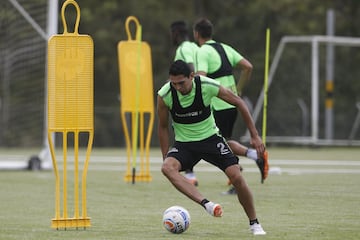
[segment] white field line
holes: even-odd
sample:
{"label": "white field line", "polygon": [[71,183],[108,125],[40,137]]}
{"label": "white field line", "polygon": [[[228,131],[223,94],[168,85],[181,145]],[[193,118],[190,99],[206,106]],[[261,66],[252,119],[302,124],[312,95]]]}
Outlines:
{"label": "white field line", "polygon": [[[345,174],[360,174],[360,161],[352,160],[296,160],[270,159],[270,169],[269,174],[319,174],[321,173],[326,174],[330,173]],[[127,160],[126,156],[90,156],[89,167],[88,166],[89,171],[126,171]],[[1,156],[0,161],[0,169],[6,170],[17,169],[22,169],[27,166],[27,162],[23,160],[22,161],[20,156],[10,155],[12,156]],[[241,158],[240,163],[244,168],[244,172],[259,172],[258,168],[252,160]],[[216,172],[218,169],[201,160],[198,165],[195,166],[195,171],[202,172]],[[160,157],[149,157],[150,165],[150,171],[160,171],[162,160]],[[68,156],[67,160],[68,164],[68,170],[73,170],[74,168],[72,164],[74,160],[73,156]],[[57,156],[58,168],[62,170],[62,156]],[[52,163],[43,163],[43,168],[52,170]],[[79,161],[80,165],[84,162],[85,156],[79,156]],[[138,157],[138,167],[140,167],[140,161]]]}
{"label": "white field line", "polygon": [[[326,174],[330,173],[337,174],[360,174],[360,161],[348,160],[270,160],[270,169],[269,174],[279,175],[284,173],[289,174],[319,174],[321,173]],[[89,167],[89,171],[104,171],[109,170],[122,171],[126,171],[126,167],[127,157],[105,157],[95,156],[90,158]],[[257,173],[259,170],[253,161],[248,159],[240,159],[240,163],[244,168],[244,172],[252,172]],[[202,172],[216,172],[220,170],[203,161],[200,161],[195,167],[195,171]],[[149,157],[150,165],[150,171],[160,171],[162,159],[157,157]],[[140,166],[139,159],[138,160],[138,167]],[[74,169],[71,166],[69,170]]]}

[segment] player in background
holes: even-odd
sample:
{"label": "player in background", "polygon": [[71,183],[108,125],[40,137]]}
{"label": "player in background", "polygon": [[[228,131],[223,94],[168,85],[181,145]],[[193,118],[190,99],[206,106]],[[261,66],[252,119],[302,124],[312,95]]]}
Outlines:
{"label": "player in background", "polygon": [[[253,67],[252,64],[237,51],[227,44],[217,42],[212,39],[213,31],[213,25],[208,19],[203,18],[194,23],[194,38],[200,47],[197,53],[196,63],[197,70],[196,74],[207,76],[217,81],[223,86],[231,90],[236,95],[241,96],[241,91],[246,82],[250,79]],[[248,148],[236,141],[230,140],[237,115],[237,110],[234,106],[218,98],[214,98],[212,101],[212,107],[217,126],[219,127],[221,133],[228,141],[229,146],[236,155],[245,156],[255,161],[260,170],[262,183],[267,178],[269,166],[268,165],[268,154],[265,150],[260,156],[255,149]],[[233,73],[234,67],[239,67],[241,70],[240,78],[236,85]],[[229,191],[224,193],[235,194],[235,188],[231,187]]]}
{"label": "player in background", "polygon": [[[216,81],[204,76],[195,76],[188,64],[181,60],[177,60],[170,66],[169,73],[169,81],[163,85],[158,92],[157,101],[158,125],[158,134],[163,160],[161,171],[176,189],[192,200],[201,205],[211,215],[215,217],[221,217],[223,213],[221,205],[210,201],[203,196],[199,191],[197,187],[190,183],[180,172],[193,167],[202,159],[222,170],[230,180],[236,189],[239,202],[242,206],[248,218],[251,232],[255,235],[265,235],[266,233],[258,221],[254,204],[253,196],[240,170],[237,156],[233,154],[226,141],[220,134],[210,107],[213,98],[218,97],[230,104],[234,105],[241,114],[246,125],[250,133],[252,145],[259,155],[264,154],[265,149],[245,102],[237,95],[233,94],[229,89],[223,87]],[[171,149],[170,147],[169,130],[170,113],[172,117],[172,126],[174,130],[175,141]]]}
{"label": "player in background", "polygon": [[[199,48],[197,44],[191,41],[190,42],[188,27],[185,21],[179,20],[180,21],[175,21],[171,23],[170,28],[171,38],[172,44],[176,47],[176,51],[174,61],[178,60],[182,60],[187,63],[192,71],[195,72],[195,64],[196,52]],[[198,186],[198,181],[193,170],[194,169],[186,169],[185,173],[185,177],[192,183],[196,186]]]}
{"label": "player in background", "polygon": [[198,49],[199,48],[197,44],[191,41],[190,41],[188,29],[187,25],[184,21],[180,20],[178,21],[174,21],[170,26],[172,44],[176,47],[176,51],[174,61],[178,60],[182,60],[189,64],[190,68],[195,72],[195,63],[196,53]]}

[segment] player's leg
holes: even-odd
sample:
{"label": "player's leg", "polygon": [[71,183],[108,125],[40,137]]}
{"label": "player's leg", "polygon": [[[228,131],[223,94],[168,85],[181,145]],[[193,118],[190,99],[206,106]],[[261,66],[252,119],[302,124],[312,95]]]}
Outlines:
{"label": "player's leg", "polygon": [[[245,180],[240,171],[239,160],[237,156],[233,154],[233,153],[223,137],[216,135],[209,138],[204,142],[203,146],[198,146],[198,152],[199,158],[203,159],[209,163],[217,167],[223,171],[233,184],[236,189],[238,197],[239,202],[242,206],[245,212],[248,217],[250,223],[250,227],[254,235],[266,234],[263,230],[257,219],[254,205],[253,196]],[[209,146],[217,146],[212,148]],[[207,147],[207,151],[203,150]]]}
{"label": "player's leg", "polygon": [[196,186],[198,186],[198,181],[195,174],[193,170],[193,168],[189,169],[186,169],[185,171],[185,175],[184,175],[189,182]]}
{"label": "player's leg", "polygon": [[[238,113],[236,108],[231,108],[229,109],[221,110],[213,112],[216,124],[217,125],[222,136],[226,139],[230,139],[237,116]],[[222,193],[228,195],[236,194],[236,190],[235,189],[231,184],[230,180],[228,180],[228,185],[231,187],[226,191]],[[242,167],[239,168],[242,170]],[[245,148],[244,153],[246,150]]]}
{"label": "player's leg", "polygon": [[236,189],[239,201],[243,207],[249,219],[254,219],[256,218],[256,214],[255,209],[253,202],[253,197],[251,192],[244,178],[240,172],[238,165],[233,165],[231,166],[230,166],[225,169],[225,173],[228,177],[232,183],[235,188]]}
{"label": "player's leg", "polygon": [[225,173],[227,176],[231,181],[236,190],[238,199],[244,210],[249,220],[250,228],[250,229],[254,235],[265,235],[266,233],[262,228],[257,218],[254,203],[253,196],[246,182],[244,177],[242,175],[239,170],[239,166],[237,165],[233,165],[231,166],[230,166],[225,169]]}
{"label": "player's leg", "polygon": [[162,172],[177,190],[178,190],[194,201],[200,203],[204,198],[200,193],[196,187],[192,184],[181,174],[180,173],[181,168],[181,164],[178,160],[173,157],[167,157],[163,162],[161,170]]}
{"label": "player's leg", "polygon": [[266,150],[263,155],[264,156],[258,156],[258,155],[255,149],[245,147],[245,146],[234,140],[229,140],[227,141],[229,146],[232,150],[234,154],[240,156],[244,156],[255,161],[260,171],[261,175],[261,182],[263,183],[266,178],[267,178],[269,169],[268,156],[268,154]]}
{"label": "player's leg", "polygon": [[[238,142],[233,140],[229,140],[232,134],[233,128],[237,115],[237,111],[234,107],[229,109],[218,111],[214,111],[214,115],[216,123],[219,128],[220,132],[224,138],[228,140],[228,144],[232,150],[235,155],[240,156],[244,156],[255,161],[260,170],[261,176],[261,182],[262,184],[267,177],[269,168],[268,163],[268,155],[266,151],[263,156],[258,156],[255,149],[248,148]],[[236,194],[234,187],[232,187],[224,194]]]}
{"label": "player's leg", "polygon": [[[248,148],[238,142],[233,140],[229,140],[231,137],[233,129],[237,116],[237,111],[234,107],[230,109],[227,109],[218,111],[214,111],[214,117],[217,125],[223,137],[228,140],[228,143],[234,154],[238,156],[244,156],[255,161],[260,171],[261,175],[261,184],[267,178],[269,169],[268,160],[268,154],[266,151],[263,156],[258,156],[255,149]],[[224,194],[236,194],[234,187],[232,187]]]}
{"label": "player's leg", "polygon": [[[194,201],[198,203],[203,206],[208,213],[215,217],[220,217],[222,214],[222,209],[220,205],[212,202],[203,197],[196,187],[196,186],[189,182],[180,172],[185,169],[192,169],[193,167],[200,159],[196,158],[188,151],[183,149],[181,144],[174,143],[178,151],[174,152],[169,152],[167,156],[162,165],[161,171],[168,179],[176,189]],[[196,150],[196,144],[193,144],[193,146]]]}

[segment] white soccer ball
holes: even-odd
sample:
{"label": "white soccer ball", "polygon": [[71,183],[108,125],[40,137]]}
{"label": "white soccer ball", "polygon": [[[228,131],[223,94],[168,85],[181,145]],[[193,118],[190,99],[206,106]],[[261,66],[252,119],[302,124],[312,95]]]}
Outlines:
{"label": "white soccer ball", "polygon": [[172,233],[177,234],[183,233],[184,232],[189,228],[190,222],[191,221],[189,212],[184,208],[180,206],[172,206],[165,210],[163,214],[163,225],[165,229]]}

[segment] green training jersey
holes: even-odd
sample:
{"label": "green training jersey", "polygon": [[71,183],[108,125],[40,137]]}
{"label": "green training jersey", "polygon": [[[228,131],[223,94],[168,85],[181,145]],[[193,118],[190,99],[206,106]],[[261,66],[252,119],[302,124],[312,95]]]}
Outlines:
{"label": "green training jersey", "polygon": [[[201,71],[205,72],[209,74],[213,73],[219,69],[221,65],[221,58],[219,54],[209,43],[215,43],[215,40],[209,40],[200,47],[197,52],[196,63],[196,67],[197,71]],[[234,49],[228,45],[221,43],[221,44],[232,67],[235,67],[244,57]],[[231,90],[237,95],[236,83],[233,75],[228,75],[230,76],[225,76],[214,79],[217,81],[223,86]],[[212,102],[212,108],[215,110],[221,110],[225,109],[234,108],[234,106],[218,98],[214,98]]]}
{"label": "green training jersey", "polygon": [[[212,112],[209,117],[200,122],[194,123],[183,124],[172,121],[172,125],[174,130],[175,136],[175,141],[186,142],[198,141],[203,140],[213,135],[218,133],[218,129],[216,125]],[[201,84],[201,90],[203,101],[205,107],[210,105],[213,98],[216,97],[219,91],[219,83],[212,79],[208,78],[204,76],[200,76]],[[173,102],[172,101],[172,96],[170,86],[171,82],[167,82],[158,92],[158,95],[162,98],[166,106],[170,109],[172,109]],[[193,80],[191,92],[187,95],[183,95],[179,92],[177,92],[180,104],[183,108],[190,106],[193,102],[195,97],[196,87],[194,80]]]}
{"label": "green training jersey", "polygon": [[199,48],[197,44],[193,42],[189,41],[183,41],[176,50],[174,61],[178,60],[182,60],[187,63],[191,63],[193,64],[195,69],[196,69],[195,61],[196,59],[196,53]]}

